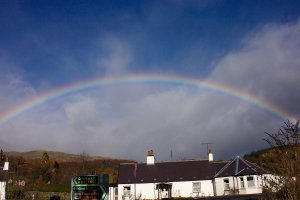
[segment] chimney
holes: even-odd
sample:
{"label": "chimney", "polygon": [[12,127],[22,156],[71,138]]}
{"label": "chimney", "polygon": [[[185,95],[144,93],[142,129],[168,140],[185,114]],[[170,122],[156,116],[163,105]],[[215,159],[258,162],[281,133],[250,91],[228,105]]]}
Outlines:
{"label": "chimney", "polygon": [[212,149],[209,149],[208,156],[208,161],[213,161],[213,154],[211,150]]}
{"label": "chimney", "polygon": [[149,150],[147,154],[147,165],[154,165],[155,164],[155,160],[153,150]]}
{"label": "chimney", "polygon": [[9,162],[5,162],[4,165],[3,169],[4,171],[8,171],[9,169]]}

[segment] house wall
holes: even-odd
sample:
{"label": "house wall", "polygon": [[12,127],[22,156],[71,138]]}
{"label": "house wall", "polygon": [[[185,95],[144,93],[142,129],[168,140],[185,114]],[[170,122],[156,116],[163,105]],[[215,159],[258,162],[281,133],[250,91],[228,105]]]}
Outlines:
{"label": "house wall", "polygon": [[109,187],[109,195],[108,193],[109,197],[108,199],[111,200],[118,200],[118,187]]}
{"label": "house wall", "polygon": [[[196,181],[178,182],[173,182],[172,185],[172,197],[196,197],[209,196],[213,196],[214,194],[213,188],[213,184],[211,180],[203,180],[201,181]],[[193,182],[200,182],[201,187],[200,192],[193,192]]]}
{"label": "house wall", "polygon": [[[213,188],[213,184],[211,180],[205,180],[201,181],[190,181],[172,182],[168,182],[168,184],[172,184],[172,197],[194,197],[209,196],[213,196],[214,194]],[[158,197],[158,192],[159,192],[156,188],[157,183],[141,183],[137,184],[119,184],[118,187],[118,200],[143,199],[157,199]],[[200,182],[200,192],[193,192],[193,182]],[[126,195],[124,191],[124,187],[130,187],[130,195]]]}
{"label": "house wall", "polygon": [[[146,183],[144,184],[118,184],[118,200],[125,200],[138,199],[139,197],[143,199],[154,199],[152,198],[157,195],[154,193],[158,191],[154,189],[156,185],[152,183]],[[125,192],[125,187],[128,188],[130,188],[130,191]]]}
{"label": "house wall", "polygon": [[[172,184],[172,197],[191,197],[214,196],[214,195],[219,196],[235,194],[251,194],[262,193],[262,187],[264,183],[264,176],[256,175],[249,176],[227,177],[215,178],[214,180],[190,181],[172,182],[168,182],[168,184]],[[116,196],[120,200],[145,199],[157,199],[159,191],[155,188],[158,183],[141,183],[137,184],[118,184],[118,194],[114,195],[110,194],[110,200],[116,200]],[[200,182],[201,187],[200,192],[193,192],[193,182]],[[124,187],[130,187],[130,195],[124,195]],[[247,181],[247,177],[252,177],[253,181],[252,185]],[[224,179],[228,180],[228,188],[225,187]],[[240,178],[244,179],[242,184],[242,182]]]}
{"label": "house wall", "polygon": [[214,185],[215,183],[215,190],[216,196],[220,196],[224,195],[229,194],[230,191],[225,189],[224,179],[228,179],[229,183],[229,188],[232,189],[234,188],[234,185],[232,177],[223,177],[221,178],[215,178]]}
{"label": "house wall", "polygon": [[[246,176],[230,177],[226,177],[216,178],[215,181],[215,186],[216,196],[226,195],[235,194],[251,194],[262,193],[262,176],[252,175],[250,176]],[[253,177],[253,186],[251,186],[247,180],[247,177]],[[224,188],[226,187],[224,181],[225,179],[229,181],[229,188]],[[243,180],[243,184],[240,179],[241,177]]]}
{"label": "house wall", "polygon": [[0,182],[0,200],[5,200],[5,191],[6,183],[4,182]]}
{"label": "house wall", "polygon": [[[157,195],[158,190],[156,190],[156,184],[152,183],[143,183],[141,184],[137,184],[135,185],[136,191],[134,194],[135,194],[136,199],[142,199],[140,198],[144,199],[144,198],[148,199],[152,199],[153,197],[158,198],[158,193]],[[133,191],[134,193],[134,190]]]}

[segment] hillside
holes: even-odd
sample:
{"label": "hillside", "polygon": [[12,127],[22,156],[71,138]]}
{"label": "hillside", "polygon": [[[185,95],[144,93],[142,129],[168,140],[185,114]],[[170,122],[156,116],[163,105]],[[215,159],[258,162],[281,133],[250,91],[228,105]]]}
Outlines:
{"label": "hillside", "polygon": [[274,164],[276,164],[275,159],[276,161],[276,154],[275,150],[271,148],[266,148],[268,149],[263,149],[258,151],[252,152],[243,156],[245,159],[251,162],[256,164],[261,167],[267,170],[274,169]]}
{"label": "hillside", "polygon": [[[109,174],[109,181],[111,185],[117,182],[119,164],[125,162],[136,162],[134,161],[117,159],[98,156],[90,156],[84,153],[78,155],[65,153],[61,152],[47,151],[12,152],[5,152],[5,156],[8,157],[10,164],[9,175],[8,180],[12,180],[9,186],[10,190],[40,191],[68,192],[70,189],[70,184],[71,178],[75,175],[105,174]],[[25,180],[25,186],[21,186],[15,183]]]}
{"label": "hillside", "polygon": [[47,153],[51,159],[64,162],[79,162],[82,160],[83,154],[88,160],[86,161],[101,160],[107,160],[112,159],[114,158],[109,158],[98,156],[90,156],[86,154],[83,153],[79,154],[72,154],[61,152],[50,151],[34,150],[36,151],[20,152],[11,151],[9,152],[5,152],[6,155],[10,157],[10,156],[17,157],[23,157],[23,159],[28,160],[33,160],[40,159],[45,151]]}
{"label": "hillside", "polygon": [[[275,148],[271,148],[265,149],[248,154],[244,155],[244,158],[251,162],[256,164],[265,169],[268,171],[275,173],[281,173],[286,170],[287,166],[283,165],[283,158],[287,158],[294,154],[296,155],[300,153],[300,149],[299,146],[285,146],[287,147]],[[295,160],[297,160],[296,159],[292,157],[289,159]]]}

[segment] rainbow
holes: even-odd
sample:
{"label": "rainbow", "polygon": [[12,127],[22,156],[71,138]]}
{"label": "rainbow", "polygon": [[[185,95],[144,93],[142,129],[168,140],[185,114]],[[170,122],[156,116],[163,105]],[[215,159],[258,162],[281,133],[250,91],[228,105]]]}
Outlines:
{"label": "rainbow", "polygon": [[235,87],[221,83],[211,81],[207,80],[202,80],[182,77],[174,76],[148,75],[127,75],[129,76],[113,77],[96,79],[79,82],[66,86],[48,91],[41,95],[34,98],[28,100],[18,105],[6,112],[0,114],[0,125],[1,125],[26,112],[42,104],[44,104],[54,99],[69,95],[73,93],[77,93],[81,91],[93,88],[117,85],[132,84],[150,83],[151,84],[170,84],[178,86],[198,87],[227,95],[241,100],[253,105],[259,109],[265,111],[282,120],[289,120],[293,122],[297,122],[297,118],[296,118],[281,108],[270,103],[262,100],[253,95],[246,93],[239,89]]}

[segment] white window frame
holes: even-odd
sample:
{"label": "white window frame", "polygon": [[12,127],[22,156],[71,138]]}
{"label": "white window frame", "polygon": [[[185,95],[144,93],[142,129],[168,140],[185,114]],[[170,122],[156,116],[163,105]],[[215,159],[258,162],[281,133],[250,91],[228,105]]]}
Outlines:
{"label": "white window frame", "polygon": [[225,178],[223,179],[224,187],[225,192],[226,191],[230,190],[229,178]]}
{"label": "white window frame", "polygon": [[123,186],[123,195],[126,196],[130,196],[131,194],[131,186]]}
{"label": "white window frame", "polygon": [[246,188],[245,187],[244,177],[239,177],[240,183],[240,188],[242,189]]}
{"label": "white window frame", "polygon": [[192,185],[193,183],[192,188],[193,193],[200,193],[201,191],[201,182],[193,182]]}
{"label": "white window frame", "polygon": [[[252,188],[255,187],[255,183],[254,178],[253,176],[247,176],[247,182],[248,188]],[[248,180],[251,179],[253,180]]]}

